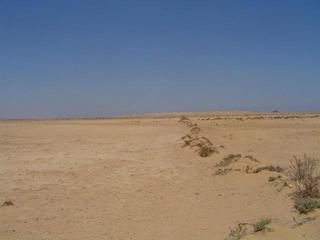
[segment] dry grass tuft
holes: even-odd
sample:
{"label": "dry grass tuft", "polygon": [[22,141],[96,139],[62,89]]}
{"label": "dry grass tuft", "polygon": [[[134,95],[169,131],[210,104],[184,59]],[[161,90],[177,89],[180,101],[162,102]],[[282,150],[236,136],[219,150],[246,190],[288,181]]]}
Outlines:
{"label": "dry grass tuft", "polygon": [[226,240],[240,240],[244,235],[245,237],[245,235],[247,231],[246,224],[242,223],[239,223],[235,228],[231,229],[230,230],[229,234],[227,238],[224,239]]}
{"label": "dry grass tuft", "polygon": [[305,198],[309,197],[314,198],[320,197],[320,181],[319,164],[319,160],[309,157],[305,153],[302,159],[298,158],[299,157],[294,156],[291,162],[289,170],[289,175],[291,179],[294,183],[296,188],[296,196]]}

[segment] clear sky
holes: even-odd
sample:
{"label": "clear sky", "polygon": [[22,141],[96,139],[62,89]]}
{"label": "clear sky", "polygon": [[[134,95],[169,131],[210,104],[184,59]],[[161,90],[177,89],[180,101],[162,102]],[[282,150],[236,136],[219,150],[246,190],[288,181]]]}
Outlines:
{"label": "clear sky", "polygon": [[269,111],[275,109],[283,111],[320,111],[320,0],[298,0],[232,0],[223,1],[185,0],[129,0],[102,1],[90,0],[54,0],[50,1],[38,0],[0,0],[0,118],[106,115],[132,113],[171,111],[244,110]]}

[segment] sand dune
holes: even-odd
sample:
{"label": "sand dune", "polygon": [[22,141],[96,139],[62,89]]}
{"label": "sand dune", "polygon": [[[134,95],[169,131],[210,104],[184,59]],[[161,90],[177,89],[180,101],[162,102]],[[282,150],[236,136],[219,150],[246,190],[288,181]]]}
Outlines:
{"label": "sand dune", "polygon": [[[252,224],[262,218],[270,218],[273,222],[269,225],[270,231],[254,233],[249,232],[243,239],[320,239],[320,211],[315,211],[308,215],[301,215],[294,209],[291,194],[294,188],[285,174],[293,155],[300,156],[305,153],[320,158],[320,113],[262,113],[240,112],[215,112],[210,113],[186,113],[152,114],[140,116],[129,116],[107,119],[93,119],[0,121],[0,205],[0,233],[1,239],[161,239],[171,240],[184,239],[225,239],[231,229],[241,222]],[[1,205],[9,200],[13,205]],[[311,221],[305,221],[306,217],[311,217]],[[181,115],[187,116],[181,120]]]}

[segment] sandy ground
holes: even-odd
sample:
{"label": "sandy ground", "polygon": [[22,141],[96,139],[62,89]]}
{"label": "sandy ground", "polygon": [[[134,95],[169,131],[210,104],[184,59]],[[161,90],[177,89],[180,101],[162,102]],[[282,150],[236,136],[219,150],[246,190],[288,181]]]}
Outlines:
{"label": "sandy ground", "polygon": [[[293,155],[300,156],[304,153],[320,158],[320,114],[311,113],[307,114],[290,113],[283,115],[276,113],[272,114],[252,113],[194,113],[188,115],[192,124],[200,129],[194,134],[197,138],[206,137],[217,151],[206,157],[199,156],[197,146],[185,146],[181,137],[190,134],[191,126],[179,121],[179,114],[163,115],[151,115],[133,118],[111,119],[0,121],[0,204],[6,201],[12,201],[14,205],[0,207],[0,239],[55,239],[75,240],[88,239],[115,239],[120,240],[135,239],[192,240],[223,239],[228,235],[229,229],[239,222],[255,222],[264,217],[271,218],[274,231],[247,236],[246,239],[320,239],[320,211],[312,213],[315,219],[298,227],[294,225],[293,219],[303,219],[293,207],[293,202],[289,195],[293,190],[291,186],[284,186],[282,181],[268,182],[269,176],[279,176],[277,172],[263,171],[256,173],[251,172],[256,168],[267,165],[278,165],[286,169]],[[226,166],[219,165],[228,154],[241,155],[238,160]]]}

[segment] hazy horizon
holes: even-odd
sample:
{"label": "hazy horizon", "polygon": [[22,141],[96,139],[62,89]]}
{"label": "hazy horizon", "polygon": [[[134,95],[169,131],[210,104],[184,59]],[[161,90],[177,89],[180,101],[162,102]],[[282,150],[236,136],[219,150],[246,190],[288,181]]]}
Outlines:
{"label": "hazy horizon", "polygon": [[320,30],[320,1],[222,1],[58,1],[45,2],[32,0],[25,2],[12,0],[1,2],[0,17],[0,118],[29,118],[105,116],[128,114],[158,112],[181,112],[223,110],[271,111],[320,111]]}

